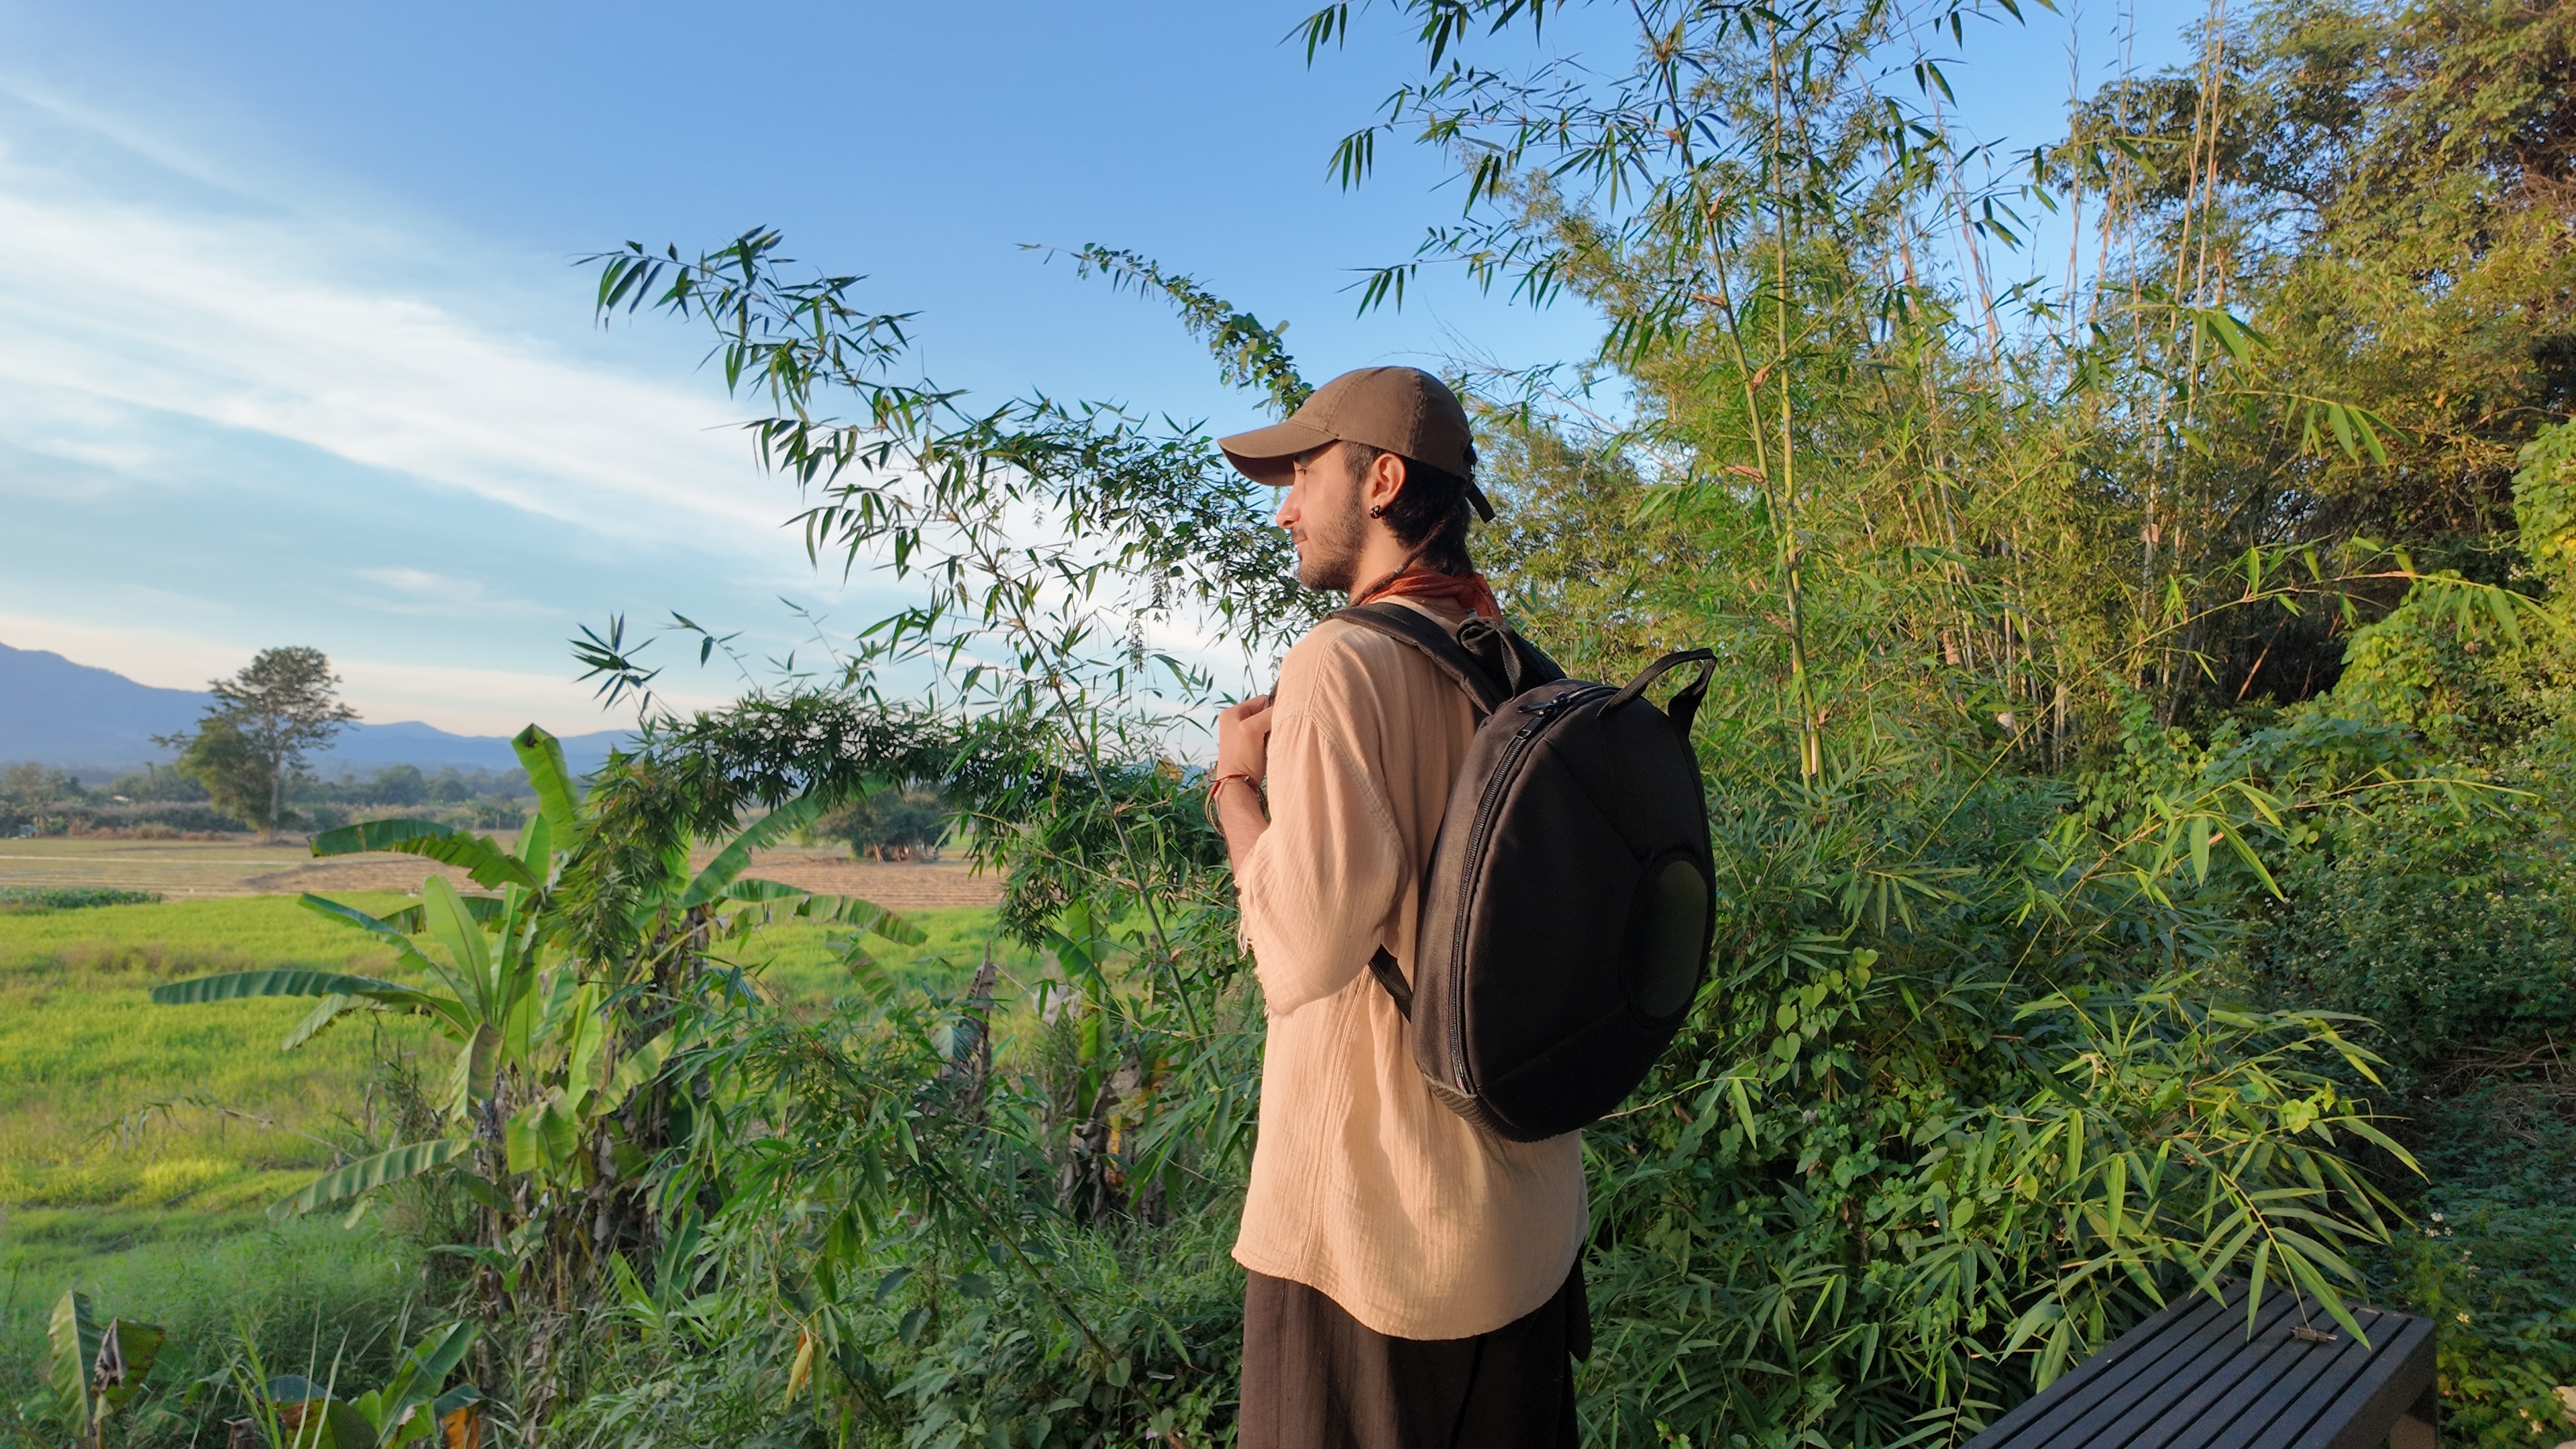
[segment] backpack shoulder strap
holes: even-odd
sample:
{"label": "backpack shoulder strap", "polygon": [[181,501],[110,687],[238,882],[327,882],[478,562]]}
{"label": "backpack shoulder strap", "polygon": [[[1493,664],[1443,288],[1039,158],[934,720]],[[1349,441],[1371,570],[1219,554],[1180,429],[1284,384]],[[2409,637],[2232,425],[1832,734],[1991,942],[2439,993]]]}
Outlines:
{"label": "backpack shoulder strap", "polygon": [[1380,944],[1375,950],[1368,964],[1369,971],[1393,1002],[1402,1018],[1409,1022],[1411,1018],[1412,991],[1401,970],[1400,962]]}
{"label": "backpack shoulder strap", "polygon": [[[1508,644],[1520,645],[1503,670],[1463,645],[1456,633],[1425,613],[1400,604],[1374,603],[1341,609],[1327,616],[1403,642],[1423,653],[1466,693],[1480,716],[1489,714],[1537,680],[1524,680],[1516,666],[1526,657],[1545,658],[1510,634]],[[1509,634],[1488,625],[1483,632]]]}
{"label": "backpack shoulder strap", "polygon": [[[1456,633],[1423,612],[1399,604],[1377,603],[1341,609],[1327,616],[1396,639],[1422,652],[1467,694],[1478,715],[1486,717],[1525,689],[1565,677],[1561,668],[1512,630],[1481,619],[1471,619]],[[1368,963],[1368,970],[1409,1023],[1413,994],[1396,958],[1380,945]]]}

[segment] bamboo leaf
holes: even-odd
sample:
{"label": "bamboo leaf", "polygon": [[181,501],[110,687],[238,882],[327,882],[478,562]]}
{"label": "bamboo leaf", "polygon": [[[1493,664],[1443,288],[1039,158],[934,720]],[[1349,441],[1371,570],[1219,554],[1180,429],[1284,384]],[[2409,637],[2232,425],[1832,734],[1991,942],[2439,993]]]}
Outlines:
{"label": "bamboo leaf", "polygon": [[791,1407],[810,1379],[817,1342],[810,1327],[800,1327],[797,1343],[782,1401],[782,1408]]}

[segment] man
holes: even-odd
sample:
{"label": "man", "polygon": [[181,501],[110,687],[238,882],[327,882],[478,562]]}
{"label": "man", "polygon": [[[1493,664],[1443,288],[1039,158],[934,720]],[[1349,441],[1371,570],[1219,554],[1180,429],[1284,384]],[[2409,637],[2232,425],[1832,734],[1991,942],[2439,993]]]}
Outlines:
{"label": "man", "polygon": [[[1589,1324],[1577,1264],[1589,1217],[1577,1134],[1521,1145],[1485,1133],[1439,1104],[1417,1071],[1402,1016],[1366,966],[1381,946],[1412,976],[1420,881],[1476,723],[1468,698],[1417,649],[1356,625],[1326,620],[1288,652],[1275,692],[1223,712],[1207,803],[1227,842],[1268,1020],[1259,1134],[1235,1257],[1248,1271],[1240,1439],[1243,1449],[1497,1449],[1575,1444],[1571,1359],[1589,1351]],[[1252,478],[1287,490],[1275,520],[1291,533],[1304,586],[1417,608],[1451,625],[1500,611],[1465,549],[1472,510],[1489,519],[1464,408],[1445,384],[1418,369],[1382,366],[1338,376],[1280,424],[1220,440],[1232,464]]]}

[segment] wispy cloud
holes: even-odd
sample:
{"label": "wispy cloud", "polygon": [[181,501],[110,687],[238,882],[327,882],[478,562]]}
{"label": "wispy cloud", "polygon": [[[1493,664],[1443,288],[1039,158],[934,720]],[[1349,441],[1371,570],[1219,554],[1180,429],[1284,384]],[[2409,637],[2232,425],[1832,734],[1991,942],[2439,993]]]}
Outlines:
{"label": "wispy cloud", "polygon": [[534,601],[500,594],[482,581],[412,567],[358,569],[357,576],[376,586],[353,597],[354,605],[384,612],[463,621],[522,620],[561,620],[562,609]]}
{"label": "wispy cloud", "polygon": [[[370,718],[424,718],[448,728],[511,729],[533,717],[591,713],[563,661],[570,625],[616,608],[716,610],[727,627],[777,622],[776,595],[838,592],[811,572],[782,521],[793,505],[787,487],[756,472],[737,422],[748,409],[683,370],[652,379],[645,370],[674,361],[670,334],[619,337],[604,349],[578,308],[583,283],[557,260],[502,254],[469,238],[423,242],[416,227],[350,215],[363,204],[306,195],[201,157],[140,121],[91,115],[0,82],[0,532],[32,567],[0,580],[0,628],[21,647],[49,647],[156,682],[194,687],[274,642],[327,644]],[[198,562],[209,572],[184,583],[154,559]],[[137,579],[170,592],[152,607]]]}
{"label": "wispy cloud", "polygon": [[0,160],[0,372],[21,400],[8,410],[36,449],[114,466],[143,467],[149,460],[79,432],[127,409],[168,413],[291,440],[365,466],[400,472],[577,528],[623,539],[650,537],[681,521],[736,546],[775,550],[780,509],[775,495],[746,486],[748,453],[724,400],[575,362],[543,342],[486,328],[411,290],[412,248],[358,229],[321,227],[248,196],[221,211],[73,184],[20,145]]}

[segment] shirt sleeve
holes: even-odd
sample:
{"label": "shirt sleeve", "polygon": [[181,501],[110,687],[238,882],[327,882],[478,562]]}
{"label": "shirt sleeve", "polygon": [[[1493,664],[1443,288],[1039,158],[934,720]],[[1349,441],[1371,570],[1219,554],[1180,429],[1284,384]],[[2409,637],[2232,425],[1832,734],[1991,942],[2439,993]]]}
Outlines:
{"label": "shirt sleeve", "polygon": [[1383,789],[1361,766],[1348,690],[1358,669],[1347,648],[1323,648],[1310,660],[1291,659],[1280,683],[1283,715],[1273,722],[1268,755],[1268,792],[1272,823],[1248,858],[1239,888],[1243,920],[1268,1011],[1277,1018],[1340,991],[1364,970],[1407,881],[1404,847]]}

